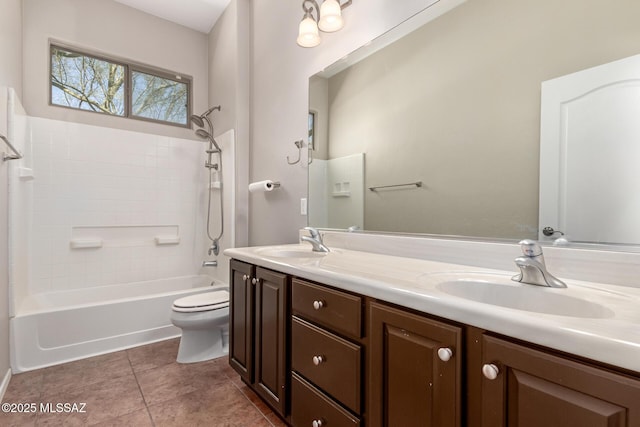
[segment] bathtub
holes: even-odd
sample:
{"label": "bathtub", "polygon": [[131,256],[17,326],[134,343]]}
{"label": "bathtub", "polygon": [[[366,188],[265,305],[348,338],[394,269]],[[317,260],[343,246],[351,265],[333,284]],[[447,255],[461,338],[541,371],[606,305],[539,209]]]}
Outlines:
{"label": "bathtub", "polygon": [[11,362],[14,373],[27,371],[80,359],[179,336],[181,330],[172,325],[170,319],[172,302],[179,297],[229,287],[225,284],[205,275],[199,275],[82,289],[29,295],[17,308],[15,317],[10,319],[11,348]]}

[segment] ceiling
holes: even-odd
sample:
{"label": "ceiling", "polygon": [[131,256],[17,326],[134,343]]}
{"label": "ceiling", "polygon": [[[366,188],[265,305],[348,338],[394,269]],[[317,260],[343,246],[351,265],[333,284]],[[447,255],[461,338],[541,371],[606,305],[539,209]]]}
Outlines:
{"label": "ceiling", "polygon": [[230,0],[114,0],[118,2],[147,13],[179,24],[188,27],[206,34],[208,34],[213,26],[230,2]]}

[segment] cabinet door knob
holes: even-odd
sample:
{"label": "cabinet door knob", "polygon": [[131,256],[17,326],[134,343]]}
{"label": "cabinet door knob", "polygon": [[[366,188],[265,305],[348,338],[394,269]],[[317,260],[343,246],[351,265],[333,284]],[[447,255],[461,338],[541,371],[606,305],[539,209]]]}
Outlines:
{"label": "cabinet door knob", "polygon": [[242,280],[246,282],[249,278],[249,276],[245,274],[242,276]]}
{"label": "cabinet door knob", "polygon": [[490,380],[495,380],[498,376],[500,372],[498,367],[494,364],[484,364],[482,368],[482,372],[485,377]]}
{"label": "cabinet door knob", "polygon": [[320,419],[313,420],[312,427],[322,427],[324,424],[322,420]]}
{"label": "cabinet door knob", "polygon": [[313,306],[315,310],[319,310],[325,306],[325,305],[324,301],[320,300],[316,300],[313,302]]}
{"label": "cabinet door knob", "polygon": [[437,352],[438,356],[441,361],[446,362],[450,360],[453,355],[453,351],[449,348],[442,347],[444,348],[439,348]]}
{"label": "cabinet door knob", "polygon": [[251,281],[252,284],[255,285],[258,283],[258,279],[254,278],[252,278]]}
{"label": "cabinet door knob", "polygon": [[315,355],[317,356],[313,356],[312,360],[314,365],[318,366],[319,365],[325,361],[325,360],[324,356],[320,355]]}

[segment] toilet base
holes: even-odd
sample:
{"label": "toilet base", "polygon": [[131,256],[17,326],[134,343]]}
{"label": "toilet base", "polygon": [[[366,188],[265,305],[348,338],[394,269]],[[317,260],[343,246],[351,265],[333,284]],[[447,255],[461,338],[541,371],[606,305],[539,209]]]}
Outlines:
{"label": "toilet base", "polygon": [[206,330],[183,330],[178,352],[177,359],[177,363],[194,363],[213,359],[224,356],[228,354],[228,346],[225,334],[227,329],[214,328]]}

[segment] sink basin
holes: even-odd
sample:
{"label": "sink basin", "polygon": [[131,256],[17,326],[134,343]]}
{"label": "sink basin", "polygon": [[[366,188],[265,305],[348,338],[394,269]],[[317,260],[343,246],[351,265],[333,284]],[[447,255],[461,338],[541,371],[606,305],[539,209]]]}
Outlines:
{"label": "sink basin", "polygon": [[479,275],[473,274],[472,278],[460,276],[456,278],[449,276],[435,285],[437,289],[449,295],[481,303],[525,311],[555,315],[582,318],[606,318],[614,316],[614,312],[605,306],[591,301],[566,294],[571,291],[564,289],[555,289],[524,284],[511,281],[510,277],[486,274]]}
{"label": "sink basin", "polygon": [[268,257],[281,258],[295,258],[302,259],[315,258],[319,258],[324,257],[327,253],[319,252],[313,252],[310,246],[300,247],[301,248],[293,247],[271,247],[262,249],[257,251],[260,255]]}

